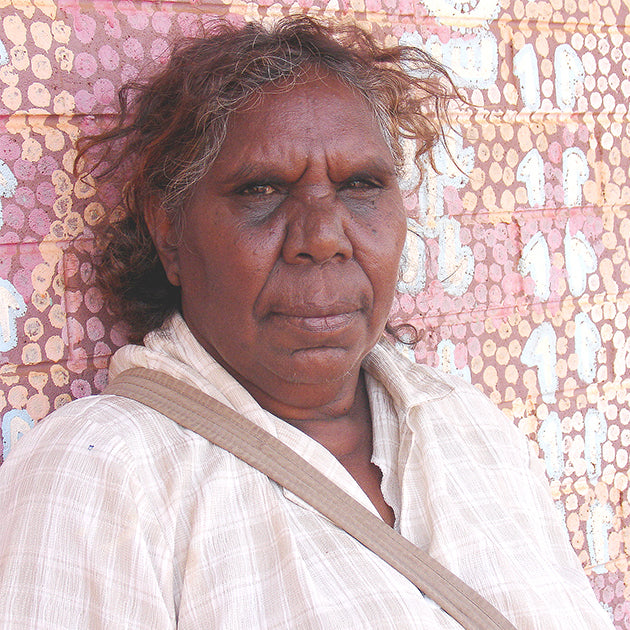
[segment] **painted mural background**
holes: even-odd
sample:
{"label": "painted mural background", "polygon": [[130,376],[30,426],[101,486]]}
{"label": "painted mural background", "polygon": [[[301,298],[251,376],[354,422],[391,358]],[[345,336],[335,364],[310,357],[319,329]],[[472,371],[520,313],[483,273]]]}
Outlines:
{"label": "painted mural background", "polygon": [[[544,461],[558,508],[564,514],[569,535],[600,599],[620,629],[630,629],[630,516],[628,458],[630,447],[630,292],[630,173],[630,6],[628,0],[478,0],[464,3],[447,0],[311,0],[272,2],[142,2],[99,0],[0,0],[0,410],[2,453],[5,457],[19,438],[49,412],[74,398],[96,393],[105,386],[108,356],[125,342],[123,329],[112,319],[92,277],[92,228],[107,208],[107,191],[100,197],[72,177],[73,144],[80,131],[101,125],[114,111],[116,88],[145,68],[163,61],[170,38],[192,31],[200,18],[215,16],[273,19],[288,12],[307,11],[318,16],[351,17],[384,40],[425,47],[454,70],[456,80],[474,106],[459,110],[449,147],[460,163],[454,166],[443,148],[438,155],[440,174],[432,173],[407,200],[410,224],[393,319],[413,322],[425,333],[414,358],[462,375],[487,393],[530,439]],[[411,191],[418,175],[410,168],[405,184]]]}

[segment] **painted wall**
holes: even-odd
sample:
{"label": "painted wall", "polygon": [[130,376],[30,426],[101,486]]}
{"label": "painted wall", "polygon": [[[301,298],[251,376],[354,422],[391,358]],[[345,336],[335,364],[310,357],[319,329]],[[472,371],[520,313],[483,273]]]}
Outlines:
{"label": "painted wall", "polygon": [[[440,0],[311,0],[273,2],[141,2],[97,0],[0,0],[0,421],[4,457],[19,438],[50,411],[75,398],[102,390],[109,355],[125,341],[93,282],[91,229],[108,201],[72,178],[73,142],[82,129],[91,129],[112,114],[116,88],[147,65],[161,62],[169,38],[187,32],[200,16],[223,15],[271,19],[290,11],[308,10],[317,15],[350,16],[389,42],[423,46],[451,67],[476,109],[464,108],[455,116],[461,134],[451,137],[451,152],[458,157],[458,169],[443,150],[438,157],[441,174],[428,176],[417,193],[408,194],[409,230],[394,318],[415,322],[426,335],[415,351],[416,359],[462,375],[486,392],[530,439],[545,462],[558,509],[563,512],[571,539],[598,595],[620,628],[630,628],[628,453],[630,446],[630,411],[628,407],[630,351],[629,173],[630,23],[628,0],[480,0],[468,3]],[[412,187],[416,175],[410,170],[405,185]]]}

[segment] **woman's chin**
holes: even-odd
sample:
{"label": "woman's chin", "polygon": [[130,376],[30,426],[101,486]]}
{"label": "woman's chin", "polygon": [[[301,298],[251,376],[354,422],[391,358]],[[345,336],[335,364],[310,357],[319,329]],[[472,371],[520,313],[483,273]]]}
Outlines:
{"label": "woman's chin", "polygon": [[338,382],[353,372],[363,358],[358,352],[342,347],[321,346],[296,350],[292,353],[288,366],[287,379],[296,384],[302,383],[311,385]]}
{"label": "woman's chin", "polygon": [[282,359],[265,362],[264,370],[259,370],[255,379],[242,380],[236,375],[237,380],[256,398],[261,406],[278,415],[286,414],[288,409],[315,409],[348,397],[352,400],[359,375],[363,353],[340,347],[313,347],[305,349],[296,350]]}

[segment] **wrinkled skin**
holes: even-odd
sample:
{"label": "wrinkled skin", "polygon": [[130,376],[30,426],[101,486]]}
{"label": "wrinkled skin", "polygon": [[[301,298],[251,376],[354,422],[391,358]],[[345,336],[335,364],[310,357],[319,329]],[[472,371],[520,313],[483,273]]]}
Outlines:
{"label": "wrinkled skin", "polygon": [[391,153],[365,100],[330,76],[313,74],[286,92],[268,87],[256,104],[234,115],[217,161],[201,181],[185,213],[183,225],[176,234],[159,208],[146,217],[170,282],[181,285],[183,316],[198,341],[268,410],[314,436],[341,459],[352,452],[359,459],[380,496],[373,469],[370,474],[371,421],[359,365],[380,337],[391,307],[407,225]]}

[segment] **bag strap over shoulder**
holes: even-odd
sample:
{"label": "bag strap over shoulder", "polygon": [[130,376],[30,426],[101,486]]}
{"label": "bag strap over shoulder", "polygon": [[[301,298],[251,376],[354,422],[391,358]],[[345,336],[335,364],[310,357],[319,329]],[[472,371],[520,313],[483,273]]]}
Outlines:
{"label": "bag strap over shoulder", "polygon": [[253,423],[237,412],[192,386],[167,374],[146,368],[133,368],[118,375],[105,390],[105,394],[114,394],[135,400],[152,408],[238,457],[302,499],[400,572],[467,630],[517,630],[489,602],[431,557],[402,536],[341,489],[289,447],[261,427]]}

